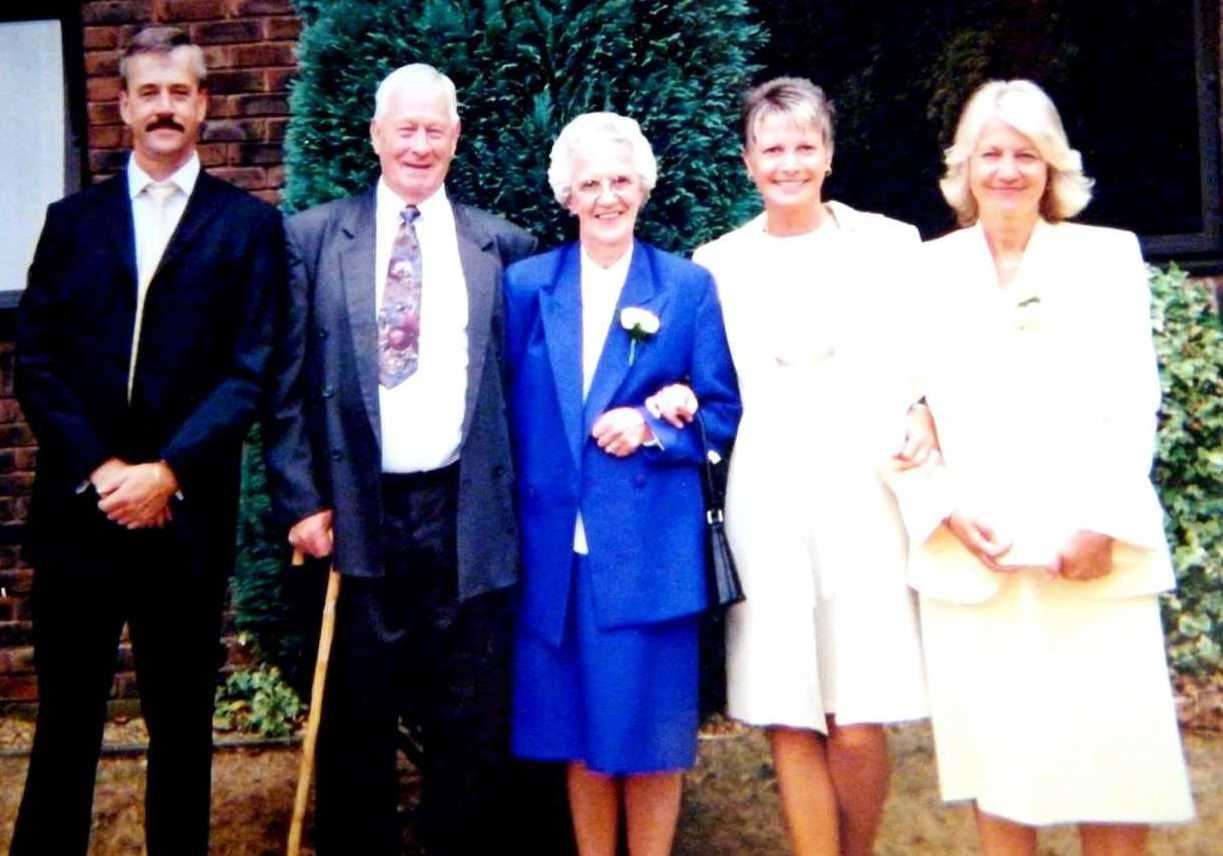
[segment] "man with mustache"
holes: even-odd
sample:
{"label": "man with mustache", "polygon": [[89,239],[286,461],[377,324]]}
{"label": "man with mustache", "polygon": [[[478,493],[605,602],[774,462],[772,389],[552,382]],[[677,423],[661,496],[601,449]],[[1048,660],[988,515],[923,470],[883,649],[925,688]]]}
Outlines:
{"label": "man with mustache", "polygon": [[34,637],[40,703],[32,756],[11,854],[86,854],[95,773],[121,629],[127,622],[150,742],[145,817],[149,856],[203,856],[208,850],[212,710],[219,650],[218,640],[227,573],[232,566],[241,445],[258,403],[286,274],[283,221],[276,209],[202,171],[195,144],[207,106],[203,52],[181,30],[155,26],[134,35],[121,60],[120,114],[131,132],[132,154],[124,173],[50,205],[18,313],[15,392],[41,446],[30,518]]}

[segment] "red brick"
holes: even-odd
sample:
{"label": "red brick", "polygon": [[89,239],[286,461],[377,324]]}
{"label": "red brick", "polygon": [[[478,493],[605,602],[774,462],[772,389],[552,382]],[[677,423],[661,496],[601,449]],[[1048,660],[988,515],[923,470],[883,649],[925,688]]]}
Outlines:
{"label": "red brick", "polygon": [[194,42],[203,45],[259,41],[263,36],[259,20],[245,19],[246,20],[227,20],[193,24],[190,28],[191,37]]}
{"label": "red brick", "polygon": [[213,19],[225,17],[227,10],[225,0],[162,0],[162,18],[167,22],[178,22]]}
{"label": "red brick", "polygon": [[286,118],[274,118],[266,120],[266,132],[265,139],[270,142],[278,142],[284,139],[289,120]]}
{"label": "red brick", "polygon": [[206,141],[224,141],[229,142],[262,140],[264,133],[263,120],[241,120],[224,119],[208,121],[201,138]]}
{"label": "red brick", "polygon": [[233,47],[226,45],[205,45],[203,49],[206,68],[213,72],[233,66],[234,62]]}
{"label": "red brick", "polygon": [[264,169],[259,167],[224,167],[212,170],[211,174],[244,189],[251,190],[266,188],[266,173]]}
{"label": "red brick", "polygon": [[0,399],[0,423],[7,423],[11,422],[24,421],[20,406],[15,399]]}
{"label": "red brick", "polygon": [[24,646],[8,650],[10,671],[13,672],[23,672],[28,673],[33,672],[35,668],[34,659],[34,650],[32,646]]}
{"label": "red brick", "polygon": [[282,188],[285,183],[286,174],[284,166],[275,166],[269,168],[267,174],[267,180],[269,188],[276,189]]}
{"label": "red brick", "polygon": [[130,642],[119,645],[118,652],[116,670],[121,672],[124,671],[131,671],[134,667],[134,659]]}
{"label": "red brick", "polygon": [[291,68],[271,69],[264,72],[264,89],[268,92],[287,92],[292,81],[296,73],[296,67]]}
{"label": "red brick", "polygon": [[[239,165],[274,165],[283,163],[283,148],[277,144],[248,143],[231,144],[230,157],[231,163]],[[1,432],[4,426],[0,426]],[[0,433],[0,438],[4,435]]]}
{"label": "red brick", "polygon": [[18,493],[28,493],[33,486],[34,478],[34,473],[9,473],[7,474],[0,474],[0,492],[11,495]]}
{"label": "red brick", "polygon": [[33,574],[28,568],[17,567],[19,560],[19,548],[15,546],[9,546],[0,551],[0,564],[6,566],[0,572],[0,587],[6,592],[6,596],[25,596],[30,592]]}
{"label": "red brick", "polygon": [[95,173],[106,172],[117,172],[125,167],[129,154],[123,150],[101,150],[91,149],[89,153],[89,163],[91,172]]}
{"label": "red brick", "polygon": [[208,103],[207,116],[211,119],[229,118],[237,115],[233,98],[222,95],[214,95],[208,97]]}
{"label": "red brick", "polygon": [[121,122],[117,101],[89,103],[88,107],[88,119],[90,126],[117,123]]}
{"label": "red brick", "polygon": [[15,469],[22,471],[31,471],[35,469],[37,461],[38,451],[36,447],[13,449]]}
{"label": "red brick", "polygon": [[84,56],[84,64],[86,75],[91,77],[100,76],[112,76],[118,74],[119,64],[119,55],[117,51],[111,50],[107,51],[87,51]]}
{"label": "red brick", "polygon": [[243,70],[239,71],[223,71],[208,75],[207,87],[210,94],[225,94],[245,92],[257,92],[262,91],[264,83],[264,75],[258,71]]}
{"label": "red brick", "polygon": [[96,148],[118,148],[125,147],[125,141],[124,134],[126,127],[122,125],[100,125],[89,128],[89,144]]}
{"label": "red brick", "polygon": [[29,518],[30,497],[26,496],[20,496],[13,499],[14,520],[18,522],[24,522]]}
{"label": "red brick", "polygon": [[299,37],[302,27],[301,20],[295,17],[288,18],[275,18],[267,19],[264,23],[264,37],[270,40],[295,40]]}
{"label": "red brick", "polygon": [[33,434],[28,425],[23,423],[0,424],[0,447],[28,446],[37,445]]}
{"label": "red brick", "polygon": [[258,43],[256,44],[238,45],[234,47],[233,64],[237,67],[258,67],[294,65],[296,61],[293,43]]}
{"label": "red brick", "polygon": [[289,15],[294,13],[292,0],[237,0],[233,5],[236,18],[254,15]]}
{"label": "red brick", "polygon": [[109,49],[117,47],[119,36],[118,29],[111,27],[84,27],[83,32],[83,47],[88,50],[95,49]]}
{"label": "red brick", "polygon": [[32,674],[14,675],[0,676],[0,699],[11,701],[34,701],[38,698],[36,676]]}
{"label": "red brick", "polygon": [[197,146],[197,150],[202,164],[207,167],[214,167],[224,165],[227,158],[226,143],[205,143]]}
{"label": "red brick", "polygon": [[272,94],[235,95],[234,102],[237,113],[244,116],[286,116],[289,112],[289,104],[286,96]]}
{"label": "red brick", "polygon": [[152,7],[152,0],[118,0],[114,2],[85,2],[80,13],[84,24],[129,24],[147,22],[151,19]]}
{"label": "red brick", "polygon": [[0,473],[8,473],[17,471],[16,460],[16,456],[17,450],[13,449],[2,449],[0,452]]}
{"label": "red brick", "polygon": [[13,622],[0,622],[0,646],[9,647],[31,644],[32,636],[30,623],[26,621],[17,621]]}
{"label": "red brick", "polygon": [[99,102],[117,100],[121,89],[120,83],[117,77],[109,76],[110,77],[94,78],[87,80],[87,100],[91,102]]}

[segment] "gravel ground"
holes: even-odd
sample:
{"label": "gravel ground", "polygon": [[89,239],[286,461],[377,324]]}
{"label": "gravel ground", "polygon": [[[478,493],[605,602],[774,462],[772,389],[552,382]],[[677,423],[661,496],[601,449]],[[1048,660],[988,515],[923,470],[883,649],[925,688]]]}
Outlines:
{"label": "gravel ground", "polygon": [[[699,764],[687,780],[676,856],[708,856],[720,854],[783,854],[787,852],[775,790],[775,780],[763,735],[747,730],[702,740]],[[283,853],[299,757],[297,749],[274,747],[262,749],[224,749],[215,754],[212,853],[224,856],[269,856]],[[891,793],[877,850],[879,856],[956,856],[976,853],[971,817],[965,808],[943,808],[937,796],[930,732],[924,725],[892,729],[890,737],[895,767]],[[1193,824],[1157,830],[1152,838],[1151,856],[1214,856],[1223,852],[1223,733],[1185,732],[1185,739],[1200,820]],[[94,813],[93,854],[97,856],[136,856],[140,853],[144,760],[138,754],[105,757],[100,767]],[[0,756],[0,851],[6,853],[28,759],[19,755]],[[30,723],[13,718],[0,720],[0,749],[15,752],[29,743]],[[1056,829],[1042,834],[1040,856],[1059,856],[1078,853],[1070,830]],[[415,854],[410,819],[418,783],[410,769],[404,768],[405,854]],[[107,744],[133,744],[144,739],[140,720],[108,724]]]}

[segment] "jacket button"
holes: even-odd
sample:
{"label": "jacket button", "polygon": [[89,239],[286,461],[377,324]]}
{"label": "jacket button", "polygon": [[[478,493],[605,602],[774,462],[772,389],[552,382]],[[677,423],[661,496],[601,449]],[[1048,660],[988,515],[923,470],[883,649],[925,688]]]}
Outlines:
{"label": "jacket button", "polygon": [[342,450],[338,449],[331,449],[330,456],[333,461],[338,461],[342,460],[343,456]]}
{"label": "jacket button", "polygon": [[322,392],[322,397],[326,399],[332,398],[335,393],[335,389],[333,385],[328,384],[323,387]]}

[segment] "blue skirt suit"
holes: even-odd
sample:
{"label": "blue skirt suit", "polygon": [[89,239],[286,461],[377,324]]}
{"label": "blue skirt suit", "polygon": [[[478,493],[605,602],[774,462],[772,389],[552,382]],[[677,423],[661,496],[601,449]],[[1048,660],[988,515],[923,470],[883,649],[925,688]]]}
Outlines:
{"label": "blue skirt suit", "polygon": [[[707,604],[700,444],[694,428],[677,429],[644,413],[644,399],[670,383],[687,382],[696,393],[711,446],[724,451],[737,427],[740,411],[736,381],[713,281],[704,268],[636,241],[628,271],[585,401],[582,396],[581,277],[578,246],[568,245],[510,266],[505,277],[508,390],[524,568],[514,667],[513,749],[522,758],[581,761],[590,769],[613,775],[683,769],[694,762],[697,724],[697,617]],[[591,437],[591,427],[603,412],[625,406],[640,408],[659,442],[619,459],[602,451]],[[620,322],[620,310],[633,306],[659,318],[658,332],[635,343]],[[589,554],[574,553],[575,524],[580,511]]]}

